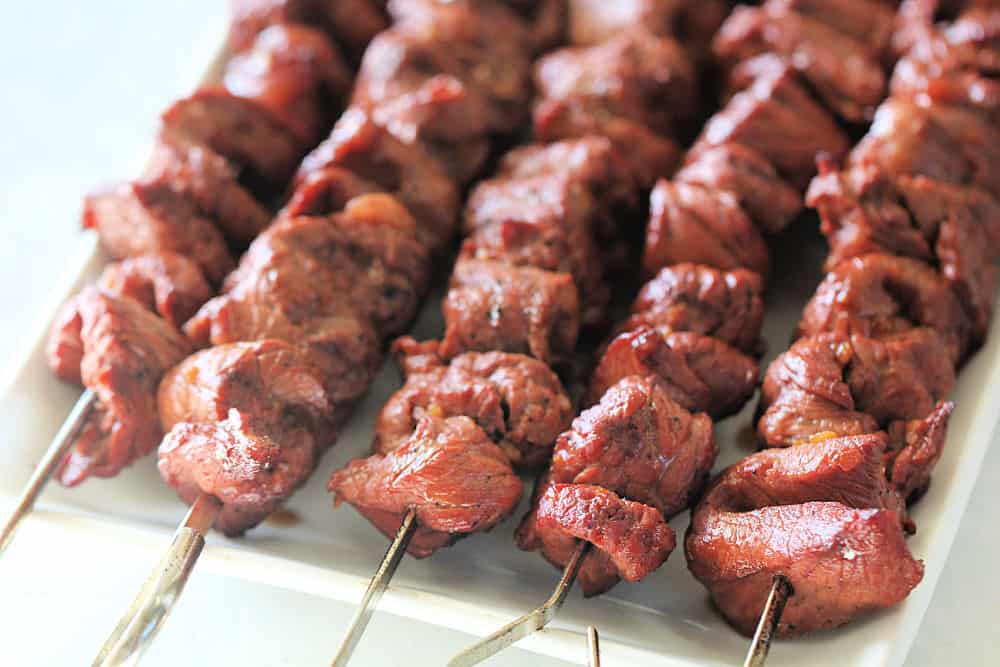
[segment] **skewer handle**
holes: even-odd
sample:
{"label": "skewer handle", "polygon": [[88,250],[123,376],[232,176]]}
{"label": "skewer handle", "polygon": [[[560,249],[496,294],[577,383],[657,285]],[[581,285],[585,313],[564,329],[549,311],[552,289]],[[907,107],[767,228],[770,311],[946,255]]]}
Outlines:
{"label": "skewer handle", "polygon": [[554,617],[563,604],[573,584],[590,546],[590,542],[580,541],[566,565],[562,576],[550,598],[541,606],[505,626],[488,637],[464,650],[449,661],[448,667],[470,667],[483,661],[547,625]]}
{"label": "skewer handle", "polygon": [[793,593],[793,589],[788,579],[781,575],[776,575],[766,601],[750,648],[744,663],[744,667],[764,667],[769,650],[771,642],[777,630],[787,600]]}
{"label": "skewer handle", "polygon": [[11,542],[16,531],[21,522],[30,512],[45,486],[63,460],[70,447],[75,441],[77,435],[96,403],[97,395],[88,388],[80,397],[35,469],[10,514],[5,521],[0,536],[0,557]]}
{"label": "skewer handle", "polygon": [[149,578],[145,582],[134,600],[106,641],[93,663],[93,667],[114,667],[137,664],[146,649],[155,637],[180,596],[205,543],[205,535],[213,523],[221,507],[217,499],[204,494],[196,499],[174,537],[169,549]]}
{"label": "skewer handle", "polygon": [[587,627],[588,650],[588,667],[600,667],[600,657],[599,638],[597,628],[591,625]]}
{"label": "skewer handle", "polygon": [[370,582],[332,663],[333,667],[346,667],[368,624],[376,608],[378,602],[387,588],[396,570],[417,527],[416,512],[411,509],[405,515],[394,539],[388,548],[378,569]]}

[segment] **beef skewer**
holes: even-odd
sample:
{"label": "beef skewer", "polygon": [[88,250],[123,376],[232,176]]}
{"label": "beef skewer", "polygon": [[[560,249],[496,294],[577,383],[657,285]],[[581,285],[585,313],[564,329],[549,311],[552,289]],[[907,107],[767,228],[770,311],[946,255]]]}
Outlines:
{"label": "beef skewer", "polygon": [[[267,224],[270,216],[264,205],[272,190],[261,185],[259,161],[246,151],[246,139],[304,154],[319,139],[312,136],[332,121],[330,109],[340,106],[351,76],[327,35],[304,24],[277,24],[247,36],[246,48],[231,59],[225,70],[225,88],[207,87],[164,113],[155,152],[139,180],[89,195],[84,206],[83,226],[97,230],[103,250],[121,262],[110,265],[99,280],[98,292],[89,292],[65,307],[54,326],[49,348],[50,366],[62,378],[88,387],[46,452],[0,532],[0,553],[10,542],[19,525],[54,474],[66,486],[76,485],[92,474],[109,477],[152,449],[160,438],[155,415],[145,408],[134,415],[119,398],[133,392],[155,394],[155,379],[182,356],[171,356],[157,367],[148,366],[147,358],[156,358],[156,343],[131,349],[130,336],[149,336],[176,350],[188,351],[176,337],[131,308],[118,303],[119,298],[133,299],[159,315],[175,330],[213,294],[208,281],[217,280],[232,264],[231,249],[239,249]],[[273,187],[285,176],[266,164]],[[128,384],[133,373],[143,375],[142,387]],[[144,416],[152,423],[132,428]],[[301,110],[300,120],[289,109]]]}
{"label": "beef skewer", "polygon": [[[471,195],[465,214],[468,232],[444,307],[446,326],[443,342],[415,351],[413,342],[402,342],[408,384],[387,404],[376,426],[375,456],[352,464],[332,477],[329,488],[375,523],[385,535],[398,535],[370,587],[365,602],[385,586],[402,549],[422,558],[470,529],[430,525],[417,497],[412,505],[392,499],[380,486],[366,488],[384,466],[404,467],[400,452],[410,453],[405,435],[420,427],[427,415],[468,415],[493,434],[516,465],[531,468],[546,460],[556,434],[568,425],[568,414],[553,421],[557,427],[531,442],[513,440],[487,413],[455,399],[461,390],[478,395],[477,377],[454,378],[454,389],[419,387],[440,383],[445,361],[450,372],[478,357],[530,355],[547,363],[560,364],[574,347],[579,328],[600,323],[608,295],[600,275],[601,266],[613,266],[615,252],[599,253],[596,246],[604,239],[609,247],[622,244],[614,217],[635,208],[639,190],[650,187],[657,174],[672,167],[680,151],[669,137],[680,133],[694,111],[689,103],[668,114],[656,109],[662,99],[694,99],[694,70],[683,51],[669,35],[679,17],[676,4],[650,3],[638,8],[629,29],[608,30],[622,33],[545,56],[536,67],[536,80],[543,97],[535,111],[535,138],[556,143],[518,148],[502,160],[499,177],[481,184]],[[570,25],[579,25],[586,13],[592,29],[617,13],[592,3],[570,2]],[[337,661],[362,631],[370,613],[363,605],[350,628]],[[386,432],[398,415],[407,415],[400,437],[387,438]],[[658,19],[652,25],[656,34],[635,27],[650,11]],[[416,517],[424,532],[404,533],[400,527]],[[649,146],[637,156],[630,155],[630,146],[639,138]],[[474,531],[492,526],[469,520]],[[550,607],[553,614],[562,596],[556,593]],[[410,361],[428,355],[433,361]],[[544,625],[546,610],[537,615]],[[407,398],[425,391],[421,399]]]}
{"label": "beef skewer", "polygon": [[[276,222],[254,242],[236,270],[226,278],[221,295],[204,306],[183,328],[195,342],[214,345],[169,371],[159,387],[160,413],[167,433],[159,452],[160,473],[186,501],[215,510],[207,523],[232,536],[253,527],[303,482],[354,402],[368,389],[377,363],[371,353],[379,338],[399,333],[413,316],[429,272],[430,252],[439,256],[449,247],[457,187],[473,179],[489,152],[488,140],[511,131],[529,85],[516,65],[530,46],[514,15],[496,3],[440,3],[421,0],[400,0],[389,7],[396,23],[373,39],[362,59],[351,108],[341,117],[328,139],[303,160],[296,178],[296,190]],[[104,654],[111,663],[146,643],[144,618],[164,616],[176,598],[170,574],[150,580],[107,643]],[[465,438],[464,423],[449,423],[438,432],[424,431],[427,438]],[[489,469],[489,456],[469,441],[466,446],[469,463]],[[513,473],[495,485],[498,494],[521,489]],[[487,40],[485,26],[507,25],[504,39]],[[164,562],[181,561],[185,546],[179,539]]]}
{"label": "beef skewer", "polygon": [[[902,537],[915,529],[905,507],[923,495],[943,447],[952,404],[941,401],[950,390],[956,369],[985,337],[993,302],[998,251],[990,174],[989,137],[996,132],[996,85],[987,78],[995,70],[998,10],[970,5],[945,24],[934,25],[934,3],[909,3],[907,18],[916,7],[918,22],[905,24],[897,39],[910,48],[895,67],[890,97],[880,108],[869,131],[838,171],[833,161],[823,160],[809,191],[809,204],[818,210],[831,250],[827,276],[806,308],[798,333],[802,337],[771,366],[765,386],[758,432],[766,447],[792,447],[763,451],[724,471],[696,512],[688,540],[689,568],[708,588],[726,619],[747,633],[759,602],[767,596],[746,664],[763,664],[772,638],[842,625],[865,613],[890,607],[902,601],[922,579],[923,565],[912,557]],[[796,553],[741,554],[742,561],[759,563],[755,575],[734,577],[718,566],[724,549],[753,550],[767,543],[727,545],[725,522],[735,527],[746,512],[766,535],[770,516],[804,536],[825,531],[835,548],[826,550],[809,538],[801,539]],[[787,368],[802,361],[799,399],[791,399]],[[767,482],[759,485],[745,479],[745,471],[763,465],[772,468]],[[835,470],[821,465],[814,452],[855,462]],[[817,388],[829,372],[838,376],[825,400]],[[832,576],[802,577],[803,567]],[[881,584],[871,591],[872,576]]]}
{"label": "beef skewer", "polygon": [[[852,40],[850,29],[881,38],[858,45],[859,66],[870,72],[880,91],[886,85],[878,64],[889,43],[892,11],[876,3],[868,3],[862,12],[855,6],[812,7],[813,16],[800,21],[831,27],[821,45],[806,32],[778,46],[753,42],[769,31],[743,33],[748,14],[737,8],[724,24],[714,44],[721,57],[743,52],[752,59],[733,70],[731,80],[736,90],[724,108],[710,120],[673,181],[659,181],[653,192],[643,267],[647,276],[658,275],[641,292],[632,316],[617,329],[621,333],[607,346],[595,369],[586,403],[595,405],[558,442],[549,480],[536,489],[537,517],[524,520],[518,535],[522,548],[539,548],[553,561],[588,554],[588,538],[604,553],[595,516],[571,521],[570,489],[599,483],[629,499],[655,506],[668,518],[679,512],[698,491],[714,459],[714,445],[699,446],[695,426],[677,451],[712,452],[700,465],[694,463],[690,477],[677,479],[675,498],[637,480],[664,478],[635,464],[636,482],[621,478],[627,454],[586,462],[586,454],[574,453],[574,439],[580,452],[594,452],[600,419],[613,423],[612,410],[623,404],[628,383],[635,392],[643,375],[651,375],[680,412],[706,411],[717,419],[737,411],[753,392],[758,370],[753,355],[761,326],[762,306],[759,294],[768,269],[767,251],[760,232],[777,232],[800,211],[802,191],[813,172],[812,162],[817,151],[842,156],[848,141],[831,114],[805,91],[825,85],[834,108],[845,122],[860,120],[872,99],[866,87],[851,87],[830,74],[831,51]],[[473,665],[509,644],[510,636],[525,636],[535,625],[536,609],[453,658],[449,665]],[[611,553],[606,574],[592,564],[580,572],[585,595],[597,594],[612,586],[625,571]],[[799,71],[784,56],[799,49],[811,50],[810,66]],[[562,526],[563,542],[538,536],[550,525]],[[608,431],[620,439],[625,431]],[[666,558],[667,549],[653,564]],[[576,456],[581,463],[567,465]]]}

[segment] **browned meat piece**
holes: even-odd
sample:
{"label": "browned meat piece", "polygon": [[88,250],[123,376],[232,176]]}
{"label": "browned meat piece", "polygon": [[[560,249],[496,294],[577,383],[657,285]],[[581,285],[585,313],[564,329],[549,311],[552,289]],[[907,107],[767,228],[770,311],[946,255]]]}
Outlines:
{"label": "browned meat piece", "polygon": [[205,146],[178,139],[169,140],[161,136],[141,177],[143,182],[165,184],[178,193],[192,200],[202,214],[216,224],[231,243],[242,246],[252,241],[270,222],[271,214],[237,180],[237,172],[226,159]]}
{"label": "browned meat piece", "polygon": [[190,504],[204,493],[214,496],[224,505],[214,524],[216,529],[231,537],[239,536],[268,517],[308,478],[315,466],[317,453],[306,430],[281,434],[279,439],[259,430],[253,418],[234,409],[222,421],[207,423],[179,422],[167,433],[159,449],[159,470],[164,481],[174,488],[183,502]]}
{"label": "browned meat piece", "polygon": [[409,543],[408,552],[415,557],[425,557],[456,538],[475,532],[487,531],[512,513],[521,499],[523,486],[504,454],[472,420],[465,417],[438,418],[424,415],[411,437],[392,452],[355,460],[333,474],[327,487],[335,494],[337,503],[346,501],[367,517],[370,513],[377,528],[388,536],[394,535],[407,510],[415,510],[418,523],[425,533]]}
{"label": "browned meat piece", "polygon": [[[897,32],[901,48],[897,51],[906,55],[895,66],[891,87],[893,95],[911,97],[922,96],[947,105],[957,105],[977,110],[995,118],[1000,106],[1000,84],[995,79],[1000,67],[1000,50],[996,45],[999,24],[996,11],[990,9],[991,0],[961,3],[968,8],[938,31],[934,25],[934,11],[941,9],[934,0],[911,0],[902,3],[899,13],[902,26]],[[950,7],[945,10],[953,13],[957,8]]]}
{"label": "browned meat piece", "polygon": [[[393,350],[406,357],[402,362],[407,374],[405,385],[386,402],[375,423],[374,452],[386,454],[396,449],[412,434],[424,414],[442,417],[466,416],[474,420],[517,466],[531,468],[547,462],[556,439],[570,424],[573,414],[570,397],[557,376],[542,362],[524,355],[495,352],[462,354],[447,363],[425,344],[420,344],[408,337],[394,342]],[[411,356],[420,357],[414,363],[407,359]]]}
{"label": "browned meat piece", "polygon": [[99,234],[102,248],[113,258],[119,259],[142,254],[172,252],[183,255],[196,262],[209,280],[217,285],[233,267],[234,261],[219,230],[207,219],[200,215],[192,201],[163,182],[148,183],[134,182],[123,184],[88,195],[84,202],[83,227],[94,230]]}
{"label": "browned meat piece", "polygon": [[287,312],[268,298],[258,299],[252,294],[245,298],[223,295],[208,302],[184,328],[185,334],[201,346],[274,339],[308,347],[313,355],[312,362],[329,379],[325,390],[340,410],[338,417],[345,416],[354,402],[366,393],[381,363],[380,340],[367,318],[350,307],[327,303],[317,305],[318,311],[302,310]]}
{"label": "browned meat piece", "polygon": [[662,269],[642,287],[631,309],[631,316],[617,327],[617,332],[627,332],[645,324],[662,332],[687,331],[710,336],[750,354],[756,353],[761,346],[760,337],[764,314],[763,283],[758,274],[742,269],[722,271],[704,265],[680,263]]}
{"label": "browned meat piece", "polygon": [[903,497],[912,501],[921,495],[930,484],[930,476],[944,449],[948,424],[955,405],[949,402],[942,402],[937,404],[932,412],[922,419],[905,422],[894,422],[890,427],[890,458],[889,477],[893,485]]}
{"label": "browned meat piece", "polygon": [[406,144],[397,139],[383,127],[375,123],[366,112],[356,107],[351,107],[341,116],[329,138],[309,154],[303,161],[296,179],[296,186],[311,174],[327,167],[339,166],[397,196],[408,209],[418,223],[420,240],[434,253],[442,252],[452,239],[457,225],[459,200],[456,188],[443,169],[419,144]]}
{"label": "browned meat piece", "polygon": [[324,33],[304,25],[277,24],[266,28],[256,36],[252,45],[229,60],[224,71],[224,86],[233,94],[257,102],[294,131],[303,144],[311,146],[319,142],[329,130],[351,85],[352,75]]}
{"label": "browned meat piece", "polygon": [[188,343],[175,329],[132,299],[119,297],[89,286],[62,308],[51,330],[47,350],[50,367],[61,379],[83,385],[97,393],[97,403],[55,475],[64,486],[75,486],[91,475],[110,478],[157,446],[162,434],[156,408],[156,386],[164,372],[183,358],[190,350]]}
{"label": "browned meat piece", "polygon": [[869,253],[882,252],[936,262],[944,278],[954,289],[971,321],[976,339],[985,337],[991,314],[996,282],[995,260],[1000,254],[1000,202],[982,190],[949,184],[923,176],[898,176],[893,184],[876,165],[855,166],[841,173],[821,163],[821,174],[810,187],[808,201],[821,214],[823,231],[832,246],[826,265],[832,268],[844,260]]}
{"label": "browned meat piece", "polygon": [[334,431],[331,416],[336,407],[324,389],[330,382],[315,365],[309,353],[288,342],[266,338],[261,341],[218,345],[196,353],[169,370],[160,382],[157,399],[161,424],[168,431],[178,423],[212,424],[223,421],[234,411],[262,434],[270,434],[280,442],[285,432],[292,433],[298,430],[306,431],[312,449],[324,450],[333,443]]}
{"label": "browned meat piece", "polygon": [[448,63],[440,61],[454,57],[447,44],[438,40],[433,34],[411,32],[399,28],[386,31],[375,38],[365,55],[352,99],[352,105],[368,110],[375,122],[387,128],[404,143],[419,143],[443,165],[451,177],[460,182],[470,181],[481,171],[489,154],[488,126],[490,108],[488,102],[461,78],[447,74]]}
{"label": "browned meat piece", "polygon": [[966,357],[973,343],[970,323],[955,295],[932,268],[916,260],[882,254],[872,254],[842,262],[827,275],[804,310],[798,333],[805,337],[826,331],[861,335],[877,338],[923,326],[933,329],[941,336],[947,357],[956,364]]}
{"label": "browned meat piece", "polygon": [[799,70],[826,103],[847,120],[856,122],[869,118],[885,93],[886,81],[880,60],[887,49],[893,26],[894,11],[876,0],[837,0],[833,2],[818,0],[779,0],[766,2],[760,7],[737,7],[722,26],[713,43],[714,54],[730,66],[764,53],[774,53]]}
{"label": "browned meat piece", "polygon": [[740,207],[736,198],[730,193],[681,182],[660,180],[652,192],[650,200],[650,218],[647,227],[642,265],[644,277],[650,278],[664,267],[685,262],[707,265],[724,271],[747,268],[763,276],[768,274],[770,261],[767,247],[760,233]]}
{"label": "browned meat piece", "polygon": [[778,233],[798,215],[802,207],[802,199],[798,192],[781,178],[770,163],[750,148],[737,144],[723,144],[703,151],[676,173],[673,180],[696,185],[712,190],[724,190],[734,195],[756,226],[768,233]]}
{"label": "browned meat piece", "polygon": [[221,298],[212,302],[188,325],[188,333],[199,340],[211,334],[225,339],[226,322],[211,322],[221,307],[216,301],[234,301],[264,307],[246,312],[247,325],[256,330],[283,329],[286,322],[309,330],[318,325],[319,332],[326,329],[323,319],[356,314],[373,323],[376,331],[383,339],[405,328],[415,314],[417,306],[426,288],[430,268],[427,253],[415,238],[415,224],[406,211],[394,198],[383,194],[370,194],[351,199],[343,212],[325,217],[285,218],[275,223],[252,244],[235,271],[227,277]]}
{"label": "browned meat piece", "polygon": [[[600,553],[597,560],[603,555],[613,567],[612,576],[631,582],[638,582],[648,576],[663,564],[676,545],[675,534],[655,508],[625,499],[602,487],[582,484],[553,484],[547,488],[539,500],[535,509],[534,544],[523,543],[522,548],[542,548],[545,555],[558,567],[563,567],[568,559],[559,558],[558,547],[567,542],[571,551],[577,540],[590,541]],[[584,595],[591,595],[597,592],[584,587]],[[520,529],[519,536],[525,534],[525,529]],[[582,567],[587,567],[588,557]]]}
{"label": "browned meat piece", "polygon": [[371,39],[387,27],[388,19],[384,11],[385,2],[381,0],[231,0],[232,16],[229,34],[229,47],[238,52],[251,47],[256,35],[271,25],[282,23],[302,23],[323,29],[327,34],[353,62],[357,62]]}
{"label": "browned meat piece", "polygon": [[462,247],[462,257],[481,260],[496,260],[515,266],[529,266],[549,271],[570,273],[579,292],[582,310],[581,319],[585,324],[593,324],[603,319],[610,292],[603,279],[600,254],[595,242],[595,230],[604,226],[603,218],[606,212],[583,183],[571,176],[551,174],[533,177],[492,179],[480,183],[471,193],[465,211],[465,226],[470,232]]}
{"label": "browned meat piece", "polygon": [[528,178],[556,173],[563,174],[583,183],[589,188],[597,202],[606,206],[611,213],[632,212],[638,208],[638,187],[633,178],[627,162],[608,138],[600,135],[591,135],[578,138],[543,144],[527,144],[514,149],[505,154],[497,170],[497,178]]}
{"label": "browned meat piece", "polygon": [[239,535],[266,518],[309,477],[321,452],[333,443],[333,405],[323,388],[330,383],[313,364],[310,356],[292,345],[275,340],[257,342],[218,346],[195,354],[167,373],[159,387],[158,401],[162,426],[169,431],[159,449],[159,470],[164,480],[176,489],[183,501],[190,503],[204,492],[222,501],[223,509],[214,526],[228,535]]}
{"label": "browned meat piece", "polygon": [[757,75],[749,86],[731,98],[725,108],[709,120],[692,153],[696,156],[712,147],[733,143],[752,149],[776,168],[779,174],[797,188],[804,189],[815,172],[816,156],[827,153],[835,160],[847,153],[849,140],[828,112],[813,100],[798,82],[796,74],[775,55],[763,55],[743,66]]}
{"label": "browned meat piece", "polygon": [[[515,539],[519,548],[528,551],[540,550],[545,558],[557,567],[564,567],[571,557],[578,544],[577,539],[563,530],[539,530],[536,511],[541,499],[553,485],[547,472],[537,479],[532,498],[532,510],[525,515],[515,532]],[[613,588],[620,580],[619,573],[608,552],[598,549],[592,549],[584,558],[577,575],[576,581],[586,597],[596,596]],[[566,485],[572,487],[601,488],[585,485]]]}
{"label": "browned meat piece", "polygon": [[[535,65],[535,80],[543,105],[558,104],[565,106],[565,113],[617,116],[637,122],[660,134],[670,133],[693,118],[697,112],[696,76],[692,64],[681,47],[671,39],[658,37],[644,31],[629,31],[595,46],[583,48],[564,48],[544,57]],[[542,116],[549,116],[552,112],[542,112]]]}
{"label": "browned meat piece", "polygon": [[[443,3],[436,0],[394,0],[389,7],[398,21],[393,31],[407,38],[388,51],[392,58],[372,57],[371,46],[365,58],[365,65],[371,65],[374,71],[370,74],[362,67],[363,88],[373,73],[375,82],[380,91],[391,92],[392,87],[413,88],[403,80],[419,81],[433,74],[444,75],[460,83],[483,104],[484,117],[480,120],[492,132],[509,132],[519,128],[526,119],[526,107],[530,94],[529,34],[523,21],[501,3],[461,0]],[[387,34],[383,33],[373,45]]]}
{"label": "browned meat piece", "polygon": [[910,555],[901,529],[902,501],[885,483],[883,459],[884,435],[834,439],[787,449],[756,454],[722,472],[695,511],[685,544],[690,571],[707,587],[716,606],[737,630],[751,636],[775,574],[788,577],[794,590],[781,617],[778,636],[793,636],[841,625],[861,615],[899,603],[922,578],[923,566]]}
{"label": "browned meat piece", "polygon": [[868,433],[891,426],[893,422],[922,419],[934,409],[935,404],[950,392],[954,382],[954,372],[950,357],[943,353],[942,339],[930,328],[915,328],[877,340],[860,336],[846,337],[835,334],[823,334],[799,340],[773,362],[767,372],[763,386],[758,434],[767,446],[791,446],[831,433],[840,436]]}
{"label": "browned meat piece", "polygon": [[562,434],[557,441],[550,471],[552,483],[594,484],[615,492],[627,499],[651,505],[670,518],[688,506],[691,498],[696,497],[717,454],[710,418],[704,414],[693,415],[671,400],[661,382],[655,377],[629,376],[605,392],[599,403],[582,412],[574,421],[572,429]]}
{"label": "browned meat piece", "polygon": [[625,31],[636,29],[643,29],[660,36],[675,36],[680,16],[687,2],[683,0],[619,0],[615,3],[604,0],[569,0],[569,39],[572,44],[586,46],[595,45],[613,38]]}
{"label": "browned meat piece", "polygon": [[791,637],[840,626],[856,618],[900,603],[923,578],[923,564],[911,556],[895,513],[877,509],[854,509],[835,502],[808,502],[802,504],[766,507],[750,511],[713,513],[700,520],[685,542],[691,571],[710,591],[714,604],[732,626],[748,637],[752,636],[775,575],[781,574],[791,581],[794,593],[784,609],[777,632],[779,637]]}
{"label": "browned meat piece", "polygon": [[446,327],[441,349],[442,357],[451,358],[468,351],[502,351],[528,354],[550,365],[568,357],[575,348],[580,322],[580,310],[577,292],[571,274],[551,272],[530,267],[514,267],[498,262],[463,259],[457,263],[451,277],[451,285],[443,307]]}
{"label": "browned meat piece", "polygon": [[98,284],[102,291],[135,299],[149,310],[158,313],[173,327],[178,328],[212,297],[213,292],[198,265],[186,257],[173,253],[160,253],[134,256],[108,265],[101,274]]}
{"label": "browned meat piece", "polygon": [[168,142],[191,142],[204,145],[231,161],[240,171],[240,182],[246,184],[260,199],[266,199],[285,188],[307,146],[278,118],[257,102],[236,96],[222,88],[208,87],[200,89],[190,96],[176,102],[161,115],[161,136]]}
{"label": "browned meat piece", "polygon": [[737,413],[755,392],[759,368],[756,361],[715,338],[687,332],[661,333],[644,325],[615,337],[607,347],[594,370],[584,403],[590,405],[597,402],[612,385],[629,376],[655,376],[662,384],[668,396],[685,409],[694,412],[705,412],[717,419]]}
{"label": "browned meat piece", "polygon": [[288,201],[279,213],[278,218],[306,216],[325,216],[342,211],[349,201],[357,196],[379,192],[381,188],[377,185],[359,177],[349,170],[335,166],[321,169],[307,175],[298,183]]}
{"label": "browned meat piece", "polygon": [[655,179],[670,172],[680,152],[667,135],[683,130],[697,113],[697,94],[694,68],[683,49],[673,40],[656,37],[644,31],[631,31],[594,47],[562,49],[544,57],[535,65],[535,79],[540,98],[534,113],[535,136],[544,141],[596,134],[607,136],[632,166],[636,180],[644,187],[650,187]]}
{"label": "browned meat piece", "polygon": [[948,183],[976,186],[992,192],[1000,186],[1000,171],[995,164],[1000,154],[996,146],[1000,143],[1000,131],[975,112],[959,110],[956,106],[948,109],[939,105],[928,108],[913,102],[891,98],[880,106],[869,132],[850,154],[850,165],[873,163],[883,168],[890,177],[921,175]]}

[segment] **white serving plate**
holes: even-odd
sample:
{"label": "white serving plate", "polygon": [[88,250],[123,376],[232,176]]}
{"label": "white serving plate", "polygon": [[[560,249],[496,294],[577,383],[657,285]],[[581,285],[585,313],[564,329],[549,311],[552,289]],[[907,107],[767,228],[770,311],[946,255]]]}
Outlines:
{"label": "white serving plate", "polygon": [[[839,630],[778,644],[768,665],[860,665],[875,667],[902,665],[930,600],[999,417],[990,397],[1000,395],[1000,336],[995,335],[962,372],[953,397],[957,404],[945,450],[930,490],[913,511],[920,532],[908,541],[916,556],[926,561],[925,579],[901,606]],[[302,519],[292,526],[263,525],[244,538],[232,541],[213,534],[198,566],[249,580],[349,602],[358,601],[387,544],[385,538],[348,506],[334,512],[325,485],[330,473],[350,459],[368,453],[374,415],[400,381],[390,362],[350,422],[337,446],[326,456],[310,481],[286,505]],[[520,642],[519,647],[555,657],[578,656],[585,626],[593,623],[601,629],[603,655],[608,664],[677,665],[731,665],[740,663],[748,641],[730,629],[711,608],[704,590],[689,574],[680,548],[661,569],[641,584],[622,584],[604,596],[586,601],[574,593],[552,626]],[[482,636],[543,601],[559,576],[538,554],[522,552],[513,545],[512,532],[527,503],[527,498],[513,518],[489,534],[472,536],[424,561],[405,560],[379,607],[392,613]],[[6,507],[19,491],[80,392],[55,379],[45,365],[44,339],[58,305],[98,274],[104,262],[93,235],[86,233],[29,349],[0,388],[0,494],[0,507]],[[147,457],[112,480],[91,480],[73,491],[50,485],[31,521],[61,532],[69,543],[80,531],[154,552],[162,548],[185,509],[156,473],[154,457]],[[765,334],[773,356],[785,348],[805,300],[818,282],[823,246],[808,219],[779,242]],[[717,469],[749,453],[752,444],[748,432],[754,402],[716,429],[721,451]],[[440,335],[439,294],[431,296],[414,331],[420,339]],[[682,536],[688,521],[686,513],[671,523]]]}

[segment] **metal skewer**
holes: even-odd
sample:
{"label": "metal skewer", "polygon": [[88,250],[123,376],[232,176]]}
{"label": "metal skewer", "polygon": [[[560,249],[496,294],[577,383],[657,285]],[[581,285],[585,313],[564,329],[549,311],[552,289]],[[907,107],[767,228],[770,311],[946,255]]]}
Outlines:
{"label": "metal skewer", "polygon": [[469,667],[483,661],[547,625],[554,617],[563,604],[574,582],[584,559],[590,548],[590,542],[580,541],[565,567],[561,578],[555,589],[546,602],[534,610],[510,623],[491,635],[461,652],[448,662],[448,667]]}
{"label": "metal skewer", "polygon": [[415,509],[409,509],[405,515],[395,537],[386,552],[376,572],[370,582],[332,663],[332,667],[346,667],[374,612],[377,604],[387,588],[400,563],[410,541],[417,528],[416,513]]}
{"label": "metal skewer", "polygon": [[597,629],[592,625],[587,627],[588,649],[588,667],[600,667],[600,654],[599,639]]}
{"label": "metal skewer", "polygon": [[167,552],[142,587],[134,600],[106,641],[93,663],[93,667],[113,667],[137,664],[143,653],[153,640],[180,596],[205,543],[205,535],[213,524],[221,509],[221,503],[212,496],[203,493],[195,500],[177,531]]}
{"label": "metal skewer", "polygon": [[65,457],[97,401],[97,395],[88,388],[80,397],[33,472],[25,488],[22,492],[12,511],[5,521],[0,536],[0,557],[11,541],[20,523],[30,512],[45,486]]}
{"label": "metal skewer", "polygon": [[788,579],[781,575],[776,575],[768,595],[748,653],[744,663],[744,667],[764,667],[772,639],[776,633],[785,604],[794,591]]}

